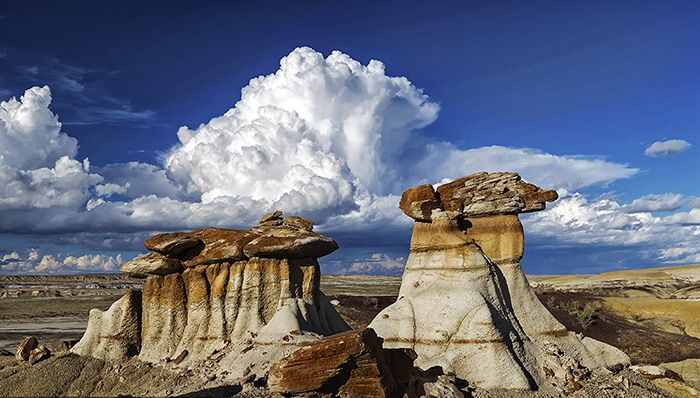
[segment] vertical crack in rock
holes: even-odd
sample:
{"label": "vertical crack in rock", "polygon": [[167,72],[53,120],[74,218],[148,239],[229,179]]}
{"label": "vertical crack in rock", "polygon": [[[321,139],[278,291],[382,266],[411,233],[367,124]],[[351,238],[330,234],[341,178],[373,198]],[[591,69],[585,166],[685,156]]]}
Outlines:
{"label": "vertical crack in rock", "polygon": [[[370,325],[384,341],[384,348],[412,348],[417,354],[415,364],[424,370],[438,365],[446,372],[485,388],[514,388],[537,389],[565,381],[567,364],[573,360],[593,370],[629,362],[629,358],[616,348],[586,337],[581,337],[567,331],[539,301],[529,285],[520,265],[524,247],[523,228],[518,217],[519,213],[543,210],[546,202],[557,200],[557,194],[525,182],[515,173],[490,173],[482,172],[460,178],[434,189],[427,184],[404,191],[399,206],[405,214],[415,219],[410,249],[397,302],[380,312]],[[544,368],[552,370],[553,375],[545,373]]]}
{"label": "vertical crack in rock", "polygon": [[302,345],[328,335],[346,331],[350,329],[320,290],[320,268],[317,258],[329,254],[339,247],[333,239],[312,232],[314,222],[298,217],[281,217],[282,213],[278,211],[262,216],[261,225],[245,231],[212,228],[156,235],[145,241],[144,245],[154,253],[125,263],[119,269],[130,276],[146,278],[142,291],[132,291],[117,301],[107,311],[91,310],[87,331],[72,352],[117,362],[138,355],[139,359],[150,362],[167,362],[187,351],[181,366],[191,366],[216,354],[220,365],[228,369],[233,377],[249,368],[261,376],[271,364]]}

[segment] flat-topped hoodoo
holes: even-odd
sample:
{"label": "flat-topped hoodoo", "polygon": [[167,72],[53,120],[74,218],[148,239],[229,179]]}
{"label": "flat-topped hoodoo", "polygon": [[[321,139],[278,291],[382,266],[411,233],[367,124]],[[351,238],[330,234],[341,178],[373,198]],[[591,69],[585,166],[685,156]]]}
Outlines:
{"label": "flat-topped hoodoo", "polygon": [[299,344],[350,329],[319,289],[320,271],[317,259],[339,248],[333,239],[312,232],[314,222],[298,217],[281,217],[282,213],[278,211],[262,216],[259,226],[246,230],[212,228],[156,235],[145,241],[144,245],[154,253],[125,263],[119,269],[127,275],[146,278],[142,291],[132,291],[113,304],[108,311],[92,310],[85,335],[72,351],[79,354],[117,361],[138,355],[139,359],[151,362],[166,362],[179,356],[187,363],[216,355],[219,363],[235,376],[247,369],[262,375],[270,364],[297,348]]}
{"label": "flat-topped hoodoo", "polygon": [[435,366],[484,388],[541,388],[573,382],[574,373],[579,366],[598,369],[629,361],[626,355],[612,346],[568,332],[539,301],[530,287],[520,266],[524,246],[523,229],[517,213],[543,210],[546,202],[557,200],[557,193],[525,182],[515,173],[487,173],[483,172],[461,178],[438,187],[436,192],[430,184],[409,189],[403,193],[399,207],[415,221],[410,249],[397,302],[383,310],[370,325],[384,341],[384,348],[413,348],[417,354],[416,365],[424,369]]}

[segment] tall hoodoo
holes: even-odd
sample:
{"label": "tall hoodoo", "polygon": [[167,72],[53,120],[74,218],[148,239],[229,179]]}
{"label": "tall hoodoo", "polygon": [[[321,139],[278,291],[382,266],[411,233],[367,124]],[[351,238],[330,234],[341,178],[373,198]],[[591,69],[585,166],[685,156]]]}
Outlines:
{"label": "tall hoodoo", "polygon": [[411,188],[403,193],[400,206],[404,213],[415,219],[410,249],[397,302],[383,310],[370,325],[384,341],[384,348],[413,348],[417,354],[416,365],[425,369],[435,366],[485,388],[535,388],[570,382],[571,367],[582,366],[592,370],[630,361],[626,355],[612,346],[568,332],[539,301],[530,287],[520,265],[524,246],[523,229],[518,217],[519,213],[543,210],[546,202],[557,200],[557,193],[525,182],[515,173],[490,173],[482,172],[457,179],[435,189],[429,184]]}
{"label": "tall hoodoo", "polygon": [[317,259],[336,250],[338,246],[334,240],[312,232],[313,222],[299,217],[281,217],[282,213],[278,211],[262,216],[259,226],[246,230],[234,230],[213,228],[156,235],[143,242],[152,254],[122,264],[119,270],[131,276],[146,278],[142,292],[132,292],[114,303],[107,312],[92,309],[86,334],[72,350],[76,353],[111,360],[120,360],[137,355],[140,359],[151,362],[163,362],[181,355],[186,364],[217,354],[222,365],[234,371],[254,367],[256,372],[264,372],[266,366],[297,348],[299,344],[348,330],[348,326],[319,289],[320,271]]}

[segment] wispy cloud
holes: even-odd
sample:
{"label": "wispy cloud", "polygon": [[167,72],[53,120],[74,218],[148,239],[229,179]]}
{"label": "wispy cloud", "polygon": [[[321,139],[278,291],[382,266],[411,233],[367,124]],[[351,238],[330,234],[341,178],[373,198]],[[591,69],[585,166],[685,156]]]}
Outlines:
{"label": "wispy cloud", "polygon": [[3,97],[29,87],[17,87],[15,82],[27,80],[15,77],[31,76],[32,80],[51,87],[56,97],[62,99],[55,108],[61,112],[62,122],[67,125],[130,124],[139,126],[156,119],[157,113],[150,109],[140,109],[134,106],[129,99],[115,96],[107,86],[107,82],[117,71],[92,69],[67,63],[56,57],[38,54],[30,54],[18,49],[3,47],[0,51],[0,85],[4,86]]}
{"label": "wispy cloud", "polygon": [[647,156],[656,157],[663,156],[676,155],[686,151],[691,148],[691,144],[684,140],[678,139],[674,139],[670,140],[664,141],[659,141],[655,142],[648,147],[646,149],[644,153]]}

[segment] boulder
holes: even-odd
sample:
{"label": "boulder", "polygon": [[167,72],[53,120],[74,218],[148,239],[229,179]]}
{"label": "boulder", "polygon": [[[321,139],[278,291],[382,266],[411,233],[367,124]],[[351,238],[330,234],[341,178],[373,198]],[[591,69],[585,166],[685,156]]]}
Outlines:
{"label": "boulder", "polygon": [[282,211],[277,210],[272,212],[271,212],[264,215],[259,219],[259,223],[262,224],[269,221],[276,220],[280,219],[283,213]]}
{"label": "boulder", "polygon": [[32,350],[38,347],[38,343],[37,339],[33,336],[27,336],[20,344],[15,354],[17,360],[24,361],[28,360]]}
{"label": "boulder", "polygon": [[464,394],[454,384],[447,376],[441,374],[435,382],[427,382],[422,385],[426,395],[437,398],[464,398]]}
{"label": "boulder", "polygon": [[45,345],[41,345],[36,348],[32,350],[28,359],[28,362],[32,365],[42,360],[50,357],[51,353],[49,349]]}
{"label": "boulder", "polygon": [[73,346],[75,342],[73,341],[68,341],[56,340],[49,343],[49,348],[51,352],[55,353],[59,353],[69,351],[72,346]]}
{"label": "boulder", "polygon": [[412,218],[419,221],[430,221],[431,217],[432,211],[436,209],[441,209],[441,202],[432,185],[428,184],[423,185],[408,189],[402,195],[399,205],[400,209],[407,215]]}
{"label": "boulder", "polygon": [[302,394],[309,393],[332,394],[345,397],[389,397],[396,386],[390,369],[386,362],[381,342],[372,329],[365,328],[360,330],[353,330],[318,340],[302,348],[272,365],[267,383],[271,391],[286,394]]}
{"label": "boulder", "polygon": [[144,257],[125,262],[120,267],[120,271],[131,277],[140,278],[146,278],[150,275],[165,275],[175,273],[181,271],[183,268],[180,260],[168,257],[158,253],[152,253]]}
{"label": "boulder", "polygon": [[186,233],[182,233],[168,233],[156,235],[144,241],[144,246],[149,250],[151,250],[173,258],[176,258],[187,251],[203,244],[201,240]]}
{"label": "boulder", "polygon": [[[556,192],[543,190],[525,182],[515,173],[479,173],[461,178],[437,188],[442,207],[431,210],[430,219],[416,218],[398,300],[378,314],[370,325],[384,341],[384,348],[411,348],[417,355],[415,364],[422,369],[440,367],[445,372],[483,388],[545,389],[567,381],[567,369],[573,362],[591,370],[629,363],[629,358],[616,348],[589,338],[582,339],[571,333],[548,312],[530,287],[520,265],[524,247],[523,229],[517,214],[544,208],[545,202],[556,199]],[[422,185],[405,196],[419,202],[430,190]]]}

